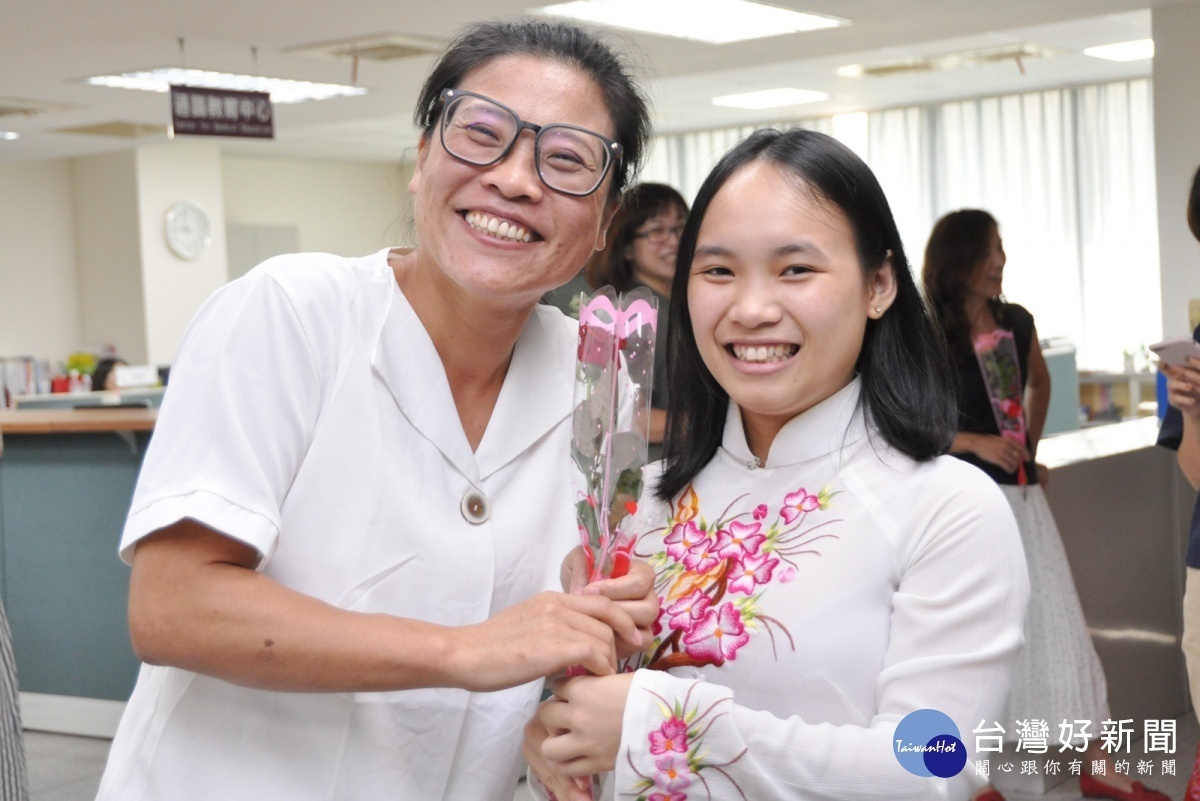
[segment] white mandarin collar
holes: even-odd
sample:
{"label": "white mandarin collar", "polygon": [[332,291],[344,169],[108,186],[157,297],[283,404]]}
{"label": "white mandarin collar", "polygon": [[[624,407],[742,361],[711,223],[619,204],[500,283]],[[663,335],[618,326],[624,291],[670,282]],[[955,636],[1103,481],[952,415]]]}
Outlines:
{"label": "white mandarin collar", "polygon": [[[444,369],[431,338],[395,280],[391,305],[372,356],[372,365],[413,427],[436,447],[467,478],[476,484],[507,464],[572,413],[575,352],[573,335],[574,323],[553,308],[537,307],[516,342],[510,366],[486,431],[477,449],[473,454],[460,421]],[[386,263],[388,250],[380,254]],[[569,456],[564,453],[564,470]]]}
{"label": "white mandarin collar", "polygon": [[731,401],[728,410],[721,448],[737,461],[752,467],[773,468],[800,463],[832,453],[861,439],[865,434],[863,416],[858,405],[860,393],[860,380],[856,375],[847,386],[789,421],[776,436],[770,448],[766,464],[759,465],[748,445],[739,407]]}

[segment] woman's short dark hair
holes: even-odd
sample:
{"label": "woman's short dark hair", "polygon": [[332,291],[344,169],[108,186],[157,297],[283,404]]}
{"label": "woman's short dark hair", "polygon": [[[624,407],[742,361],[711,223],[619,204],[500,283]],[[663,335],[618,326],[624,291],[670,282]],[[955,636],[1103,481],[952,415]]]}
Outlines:
{"label": "woman's short dark hair", "polygon": [[590,77],[601,91],[614,126],[614,139],[623,146],[623,157],[613,166],[610,196],[615,199],[640,167],[651,128],[647,101],[622,61],[609,46],[596,35],[572,24],[532,19],[517,19],[504,21],[487,21],[474,24],[462,30],[437,61],[422,87],[414,114],[414,122],[426,138],[434,131],[441,109],[441,92],[447,88],[458,88],[469,73],[495,59],[507,56],[524,55],[556,60],[571,65]]}
{"label": "woman's short dark hair", "polygon": [[[922,278],[925,294],[944,331],[949,348],[956,357],[963,358],[971,353],[970,326],[966,317],[965,304],[969,286],[978,267],[988,255],[992,233],[998,233],[998,223],[989,212],[977,209],[962,209],[945,215],[935,223],[925,250]],[[994,299],[990,302],[993,314],[999,318],[1000,302]]]}
{"label": "woman's short dark hair", "polygon": [[92,389],[95,391],[105,390],[107,381],[109,376],[115,369],[118,366],[127,364],[125,360],[118,357],[107,357],[100,360],[97,364],[92,374]]}
{"label": "woman's short dark hair", "polygon": [[584,270],[589,284],[594,288],[609,284],[620,292],[630,291],[635,285],[632,262],[626,255],[635,234],[646,222],[673,208],[678,210],[684,218],[688,212],[687,202],[677,190],[664,184],[646,182],[637,184],[623,193],[620,205],[609,228],[605,248],[595,254]]}
{"label": "woman's short dark hair", "polygon": [[1199,167],[1193,177],[1189,198],[1187,210],[1187,216],[1189,227],[1194,237],[1200,241],[1200,169]]}
{"label": "woman's short dark hair", "polygon": [[[665,447],[667,466],[655,494],[669,500],[685,487],[714,456],[722,439],[729,398],[704,365],[696,344],[688,307],[688,280],[700,226],[714,197],[730,177],[752,162],[761,161],[777,168],[782,176],[849,222],[863,275],[869,277],[891,257],[897,290],[893,305],[878,319],[868,320],[856,368],[861,380],[860,403],[868,419],[891,446],[919,461],[948,451],[956,427],[956,399],[944,345],[915,284],[890,207],[876,177],[859,157],[831,136],[804,129],[764,129],[753,133],[721,159],[700,188],[681,238],[674,281],[668,336],[668,375],[671,386]],[[763,197],[763,206],[777,202],[777,198]]]}

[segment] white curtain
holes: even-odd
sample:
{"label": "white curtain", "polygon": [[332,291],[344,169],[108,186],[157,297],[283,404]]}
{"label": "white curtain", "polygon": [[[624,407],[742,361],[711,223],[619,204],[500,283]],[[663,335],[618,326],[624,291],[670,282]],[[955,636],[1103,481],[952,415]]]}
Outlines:
{"label": "white curtain", "polygon": [[1124,354],[1158,338],[1162,328],[1159,295],[1151,95],[1149,79],[873,112],[868,117],[869,141],[868,160],[889,197],[914,268],[919,271],[927,236],[938,216],[967,206],[986,209],[998,219],[1009,261],[1005,274],[1005,297],[1031,309],[1041,337],[1068,337],[1076,346],[1080,368],[1122,370]]}
{"label": "white curtain", "polygon": [[1115,359],[1124,351],[1132,351],[1159,338],[1162,331],[1151,86],[1148,79],[1079,89],[1079,235],[1083,268],[1082,279],[1083,334],[1098,365],[1118,369]]}
{"label": "white curtain", "polygon": [[[1161,337],[1161,318],[1150,79],[1129,81],[869,112],[865,141],[846,142],[865,156],[887,194],[914,271],[919,275],[927,236],[937,218],[949,211],[969,207],[986,209],[998,219],[1008,258],[1005,279],[1006,298],[1027,307],[1035,317],[1040,338],[1067,337],[1075,344],[1080,368],[1119,371],[1123,365],[1123,355]],[[641,180],[673,184],[690,201],[721,154],[759,127],[804,127],[836,135],[856,126],[835,125],[834,118],[809,118],[655,137]]]}
{"label": "white curtain", "polygon": [[708,173],[725,153],[755,130],[770,127],[780,128],[801,127],[832,134],[831,118],[806,118],[801,119],[678,134],[667,134],[654,137],[647,160],[637,179],[642,182],[664,183],[674,187],[691,203]]}
{"label": "white curtain", "polygon": [[904,245],[908,260],[918,280],[925,240],[934,220],[933,175],[930,156],[932,139],[924,133],[929,125],[930,109],[909,107],[868,114],[868,142],[866,159],[872,168],[887,196]]}
{"label": "white curtain", "polygon": [[1008,259],[1005,275],[1005,297],[1027,307],[1034,315],[1040,337],[1067,335],[1076,343],[1078,362],[1087,364],[1082,312],[1072,106],[1069,89],[947,104],[941,107],[934,217],[955,209],[969,207],[988,209],[998,220]]}

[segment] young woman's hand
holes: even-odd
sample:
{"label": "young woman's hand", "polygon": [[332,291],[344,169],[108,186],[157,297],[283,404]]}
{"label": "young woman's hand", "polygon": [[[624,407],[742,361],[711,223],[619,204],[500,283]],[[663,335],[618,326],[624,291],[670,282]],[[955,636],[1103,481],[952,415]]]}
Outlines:
{"label": "young woman's hand", "polygon": [[1031,457],[1027,448],[1011,439],[1003,436],[983,434],[972,434],[969,444],[969,449],[981,459],[999,467],[1009,473],[1016,472],[1022,464],[1028,461]]}
{"label": "young woman's hand", "polygon": [[554,697],[541,705],[537,717],[548,734],[542,742],[540,749],[542,758],[552,764],[559,775],[570,777],[583,777],[614,770],[621,739],[621,728],[625,705],[635,673],[624,673],[606,676],[560,677],[553,682]]}
{"label": "young woman's hand", "polygon": [[638,559],[631,560],[628,573],[620,578],[600,580],[591,584],[586,584],[586,559],[581,546],[572,550],[563,561],[560,575],[565,591],[589,595],[600,595],[610,599],[635,622],[639,637],[634,639],[617,632],[616,648],[619,660],[640,652],[652,643],[651,628],[659,614],[659,600],[654,591],[655,572],[647,563]]}
{"label": "young woman's hand", "polygon": [[1167,377],[1167,390],[1169,403],[1179,409],[1182,414],[1195,418],[1200,416],[1200,361],[1189,356],[1187,365],[1174,365],[1160,364],[1160,369]]}
{"label": "young woman's hand", "polygon": [[[590,789],[590,777],[571,777],[561,773],[558,765],[547,760],[542,753],[542,745],[551,734],[537,714],[526,725],[522,753],[533,775],[557,801],[593,801]],[[543,705],[557,702],[552,699],[542,703]]]}

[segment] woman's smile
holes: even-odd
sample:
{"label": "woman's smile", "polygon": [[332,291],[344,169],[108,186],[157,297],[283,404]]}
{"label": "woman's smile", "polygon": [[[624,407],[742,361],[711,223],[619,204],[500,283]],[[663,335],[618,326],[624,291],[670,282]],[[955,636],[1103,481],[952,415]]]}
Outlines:
{"label": "woman's smile", "polygon": [[800,346],[792,343],[750,343],[746,344],[732,343],[725,348],[740,365],[744,367],[779,364],[787,361],[794,357],[800,350]]}
{"label": "woman's smile", "polygon": [[483,211],[466,211],[463,217],[469,226],[493,238],[515,242],[528,243],[535,240],[541,240],[541,236],[514,220],[496,216]]}

